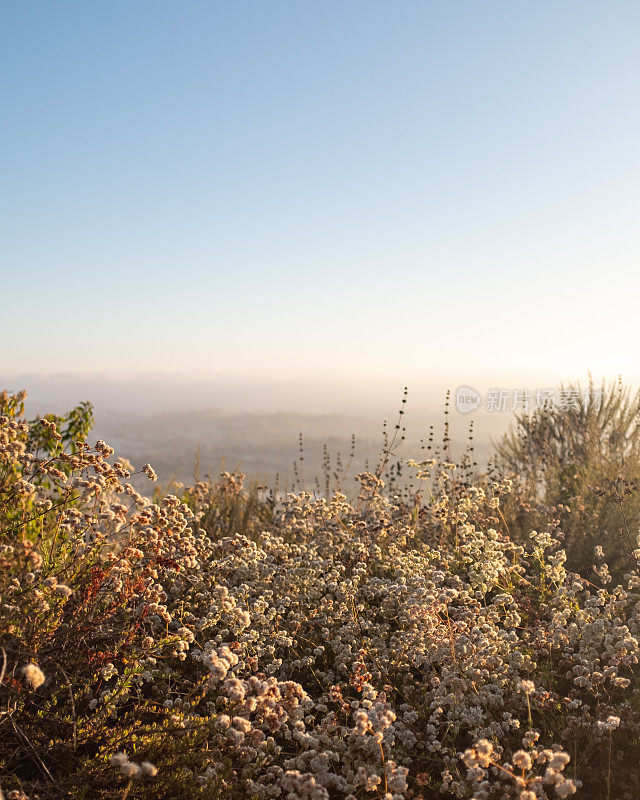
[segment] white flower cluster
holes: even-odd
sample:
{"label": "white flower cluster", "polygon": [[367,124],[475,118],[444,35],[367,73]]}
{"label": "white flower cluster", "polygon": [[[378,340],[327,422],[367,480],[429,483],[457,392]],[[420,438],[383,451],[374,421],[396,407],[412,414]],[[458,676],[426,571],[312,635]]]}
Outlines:
{"label": "white flower cluster", "polygon": [[157,775],[158,771],[154,764],[148,761],[144,761],[138,764],[129,760],[127,756],[124,752],[120,752],[113,755],[110,759],[110,764],[118,768],[122,775],[129,779],[137,779],[144,776],[153,777]]}
{"label": "white flower cluster", "polygon": [[36,664],[28,663],[22,667],[22,675],[27,685],[34,691],[44,684],[46,679],[43,671]]}

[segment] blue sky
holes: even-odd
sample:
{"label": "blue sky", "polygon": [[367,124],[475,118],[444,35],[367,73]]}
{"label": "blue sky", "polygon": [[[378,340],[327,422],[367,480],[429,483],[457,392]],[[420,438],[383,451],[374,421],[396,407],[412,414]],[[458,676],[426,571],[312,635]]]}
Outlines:
{"label": "blue sky", "polygon": [[3,355],[5,373],[267,372],[285,375],[328,371],[406,377],[431,371],[463,376],[504,371],[546,375],[635,372],[639,278],[640,140],[640,5],[636,2],[426,2],[355,0],[312,2],[142,2],[128,2],[32,2],[4,4],[0,22],[0,125],[2,326],[12,338]]}

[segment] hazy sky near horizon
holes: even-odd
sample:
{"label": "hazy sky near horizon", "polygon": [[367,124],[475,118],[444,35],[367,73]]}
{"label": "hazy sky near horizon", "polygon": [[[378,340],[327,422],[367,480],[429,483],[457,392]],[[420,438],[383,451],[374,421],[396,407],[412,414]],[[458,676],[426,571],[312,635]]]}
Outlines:
{"label": "hazy sky near horizon", "polygon": [[640,292],[640,108],[640,3],[579,0],[525,2],[329,0],[322,2],[179,2],[111,2],[5,3],[0,13],[0,172],[0,255],[4,373],[91,373],[95,375],[181,372],[309,374],[324,371],[400,377],[431,372],[471,376],[518,372],[539,375],[638,374],[636,309]]}

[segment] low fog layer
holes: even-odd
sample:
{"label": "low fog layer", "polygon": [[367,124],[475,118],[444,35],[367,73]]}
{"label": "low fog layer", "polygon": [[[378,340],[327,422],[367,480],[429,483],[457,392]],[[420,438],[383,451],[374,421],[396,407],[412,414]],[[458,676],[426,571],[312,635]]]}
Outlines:
{"label": "low fog layer", "polygon": [[[164,483],[172,479],[189,482],[197,475],[214,474],[222,469],[239,470],[272,486],[277,477],[282,488],[292,486],[294,460],[300,461],[299,434],[303,434],[304,462],[299,475],[309,489],[315,489],[317,478],[323,484],[323,463],[326,445],[332,473],[339,457],[352,475],[376,462],[383,445],[383,422],[392,431],[397,421],[403,393],[402,384],[380,381],[378,386],[344,382],[244,380],[227,377],[215,381],[157,378],[109,380],[63,376],[46,378],[21,376],[3,384],[10,389],[28,389],[27,412],[32,415],[53,411],[63,413],[82,400],[91,400],[95,409],[95,423],[92,438],[105,440],[137,466],[150,461]],[[406,442],[394,451],[396,458],[422,456],[421,440],[426,440],[433,424],[436,446],[443,438],[446,386],[423,387],[415,392],[410,389],[402,423],[406,428]],[[490,451],[490,440],[506,429],[512,415],[478,410],[471,414],[460,414],[452,401],[450,408],[452,450],[459,454],[469,442],[469,422],[473,419],[475,455],[479,462],[485,461]],[[352,433],[356,438],[354,456],[351,460]]]}

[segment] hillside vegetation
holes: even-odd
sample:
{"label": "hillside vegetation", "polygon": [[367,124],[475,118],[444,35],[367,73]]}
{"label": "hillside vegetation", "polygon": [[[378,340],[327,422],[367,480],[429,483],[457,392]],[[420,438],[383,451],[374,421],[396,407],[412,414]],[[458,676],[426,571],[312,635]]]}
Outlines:
{"label": "hillside vegetation", "polygon": [[[488,470],[478,473],[471,451],[454,465],[444,443],[401,465],[395,464],[393,436],[376,469],[358,476],[359,496],[301,491],[282,497],[244,485],[242,475],[225,473],[213,481],[141,495],[130,483],[136,471],[101,440],[90,446],[91,408],[86,403],[65,416],[24,419],[23,394],[0,394],[0,791],[6,798],[336,800],[518,799],[583,797],[589,800],[634,800],[640,796],[637,756],[640,743],[639,399],[620,386],[606,388],[603,404],[540,411],[522,419],[498,447]],[[155,471],[147,464],[141,470],[153,482]]]}

